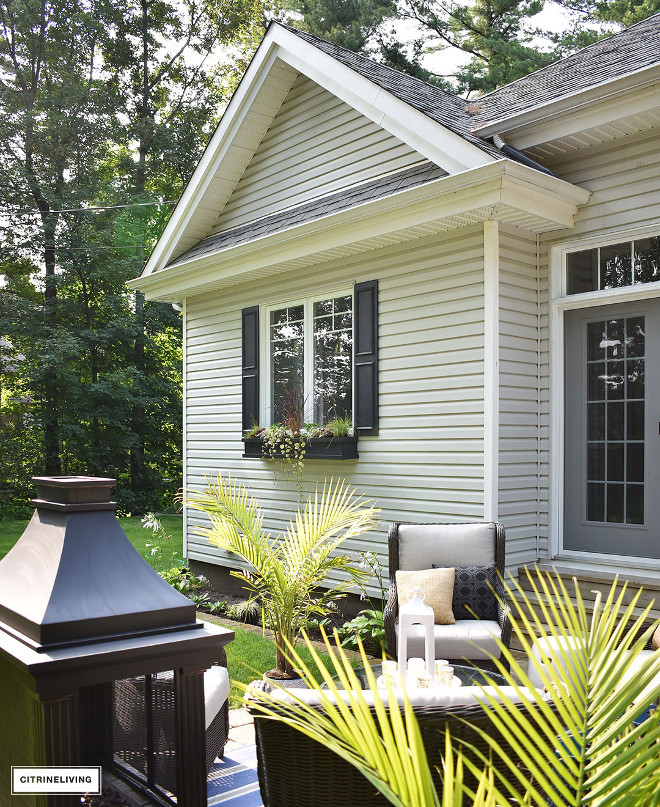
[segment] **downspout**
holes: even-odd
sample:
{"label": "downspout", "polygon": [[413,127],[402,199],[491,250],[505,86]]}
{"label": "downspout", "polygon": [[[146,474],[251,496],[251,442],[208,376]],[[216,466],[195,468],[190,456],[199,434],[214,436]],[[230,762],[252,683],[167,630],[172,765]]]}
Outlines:
{"label": "downspout", "polygon": [[551,170],[532,159],[528,157],[520,151],[505,143],[503,139],[498,135],[493,135],[493,142],[498,149],[504,154],[521,163],[529,167],[551,176],[556,177],[557,175]]}

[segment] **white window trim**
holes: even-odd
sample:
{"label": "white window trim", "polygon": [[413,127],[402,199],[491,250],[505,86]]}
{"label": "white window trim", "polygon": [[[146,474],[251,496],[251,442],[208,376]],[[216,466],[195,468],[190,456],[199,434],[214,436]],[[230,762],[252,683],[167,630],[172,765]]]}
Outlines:
{"label": "white window trim", "polygon": [[[302,304],[304,308],[304,357],[313,357],[313,328],[307,324],[313,321],[313,303],[341,296],[350,296],[352,300],[353,324],[353,333],[355,328],[354,313],[354,294],[353,287],[345,287],[306,297],[289,298],[261,306],[261,316],[260,331],[262,335],[260,347],[262,360],[260,364],[261,416],[261,425],[268,426],[272,424],[272,392],[270,383],[271,367],[270,334],[270,313],[275,310]],[[303,381],[306,392],[304,407],[304,421],[313,422],[314,408],[313,395],[310,394],[313,388],[313,359],[309,358],[304,361]],[[353,399],[351,408],[354,412],[355,404]],[[354,371],[352,360],[352,376]],[[351,349],[354,351],[354,341]]]}
{"label": "white window trim", "polygon": [[549,549],[550,557],[585,559],[619,566],[623,563],[628,566],[660,569],[660,563],[645,559],[637,561],[630,556],[596,555],[592,553],[563,550],[564,497],[564,440],[565,428],[564,415],[565,379],[563,313],[567,311],[611,304],[617,304],[660,297],[660,281],[649,283],[640,283],[625,287],[566,295],[566,255],[572,252],[601,247],[660,235],[660,230],[657,225],[631,228],[590,237],[585,237],[549,246],[549,291],[550,303],[549,318],[550,442],[549,512],[548,517]]}

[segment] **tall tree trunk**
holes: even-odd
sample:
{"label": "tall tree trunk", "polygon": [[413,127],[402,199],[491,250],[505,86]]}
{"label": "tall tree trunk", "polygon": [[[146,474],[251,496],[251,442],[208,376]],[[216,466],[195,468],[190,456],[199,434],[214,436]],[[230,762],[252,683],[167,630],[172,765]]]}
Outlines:
{"label": "tall tree trunk", "polygon": [[[140,113],[138,163],[135,189],[139,198],[143,197],[146,186],[146,164],[150,138],[149,131],[151,122],[150,107],[149,65],[148,42],[149,22],[148,15],[149,7],[148,0],[141,0],[142,68],[142,93]],[[132,430],[135,436],[135,441],[130,458],[132,491],[137,494],[138,510],[142,510],[142,497],[145,487],[145,447],[143,423],[145,411],[141,405],[134,404],[132,416]],[[134,350],[136,373],[136,385],[142,385],[145,363],[144,302],[144,295],[136,290],[135,300],[136,336]],[[140,267],[144,265],[144,248],[140,245],[138,252]],[[139,397],[139,386],[136,392]]]}
{"label": "tall tree trunk", "polygon": [[[59,400],[57,377],[54,369],[48,368],[44,374],[43,414],[42,416],[44,441],[45,471],[47,475],[62,475],[59,440],[59,420],[58,416]],[[55,338],[57,319],[57,289],[55,245],[57,214],[43,210],[42,217],[44,236],[44,261],[45,267],[44,312],[45,322],[50,338]]]}

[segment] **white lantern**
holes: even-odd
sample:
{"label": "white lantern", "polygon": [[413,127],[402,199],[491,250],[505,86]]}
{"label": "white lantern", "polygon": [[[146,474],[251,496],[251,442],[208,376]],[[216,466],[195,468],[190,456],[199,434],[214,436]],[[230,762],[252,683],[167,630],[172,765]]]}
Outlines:
{"label": "white lantern", "polygon": [[418,624],[422,626],[424,632],[426,672],[429,676],[434,676],[435,651],[434,632],[434,613],[432,608],[424,603],[425,594],[421,588],[415,586],[408,594],[408,602],[402,605],[399,610],[398,664],[400,672],[405,682],[407,670],[407,654],[408,633],[411,626]]}

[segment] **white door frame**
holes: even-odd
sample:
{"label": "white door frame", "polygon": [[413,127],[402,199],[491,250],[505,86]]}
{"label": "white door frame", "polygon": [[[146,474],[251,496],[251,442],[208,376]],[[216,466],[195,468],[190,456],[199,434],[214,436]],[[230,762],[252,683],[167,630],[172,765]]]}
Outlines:
{"label": "white door frame", "polygon": [[549,553],[551,558],[557,557],[626,566],[660,570],[660,560],[647,559],[563,550],[564,500],[564,373],[564,339],[563,316],[565,311],[604,305],[638,301],[660,297],[660,281],[609,290],[566,295],[565,257],[567,253],[660,235],[660,230],[657,226],[632,228],[590,237],[582,237],[549,246],[549,362],[550,384],[549,407],[550,422],[549,491]]}

